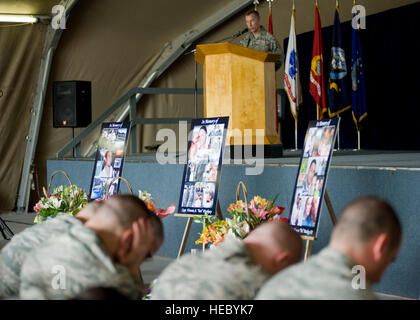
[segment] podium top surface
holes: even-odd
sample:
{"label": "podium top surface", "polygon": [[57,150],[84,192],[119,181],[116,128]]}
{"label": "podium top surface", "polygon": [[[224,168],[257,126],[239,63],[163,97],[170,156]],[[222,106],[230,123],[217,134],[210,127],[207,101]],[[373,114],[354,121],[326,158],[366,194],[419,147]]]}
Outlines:
{"label": "podium top surface", "polygon": [[204,65],[205,61],[205,57],[208,55],[213,55],[229,53],[235,54],[241,56],[247,57],[253,59],[263,62],[275,62],[280,56],[280,55],[252,49],[248,48],[238,45],[230,43],[217,43],[213,44],[205,44],[196,46],[196,53],[195,58],[200,64]]}

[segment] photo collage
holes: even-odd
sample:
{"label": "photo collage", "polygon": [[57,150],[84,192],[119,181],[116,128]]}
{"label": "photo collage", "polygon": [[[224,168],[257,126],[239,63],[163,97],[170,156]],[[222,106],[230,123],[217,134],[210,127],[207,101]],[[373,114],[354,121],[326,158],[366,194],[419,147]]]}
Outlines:
{"label": "photo collage", "polygon": [[221,162],[221,156],[227,124],[223,123],[213,124],[201,124],[193,126],[189,137],[189,144],[186,169],[184,173],[183,188],[181,191],[181,200],[180,202],[181,212],[188,213],[200,213],[202,212],[194,209],[200,208],[205,209],[204,213],[210,214],[210,209],[215,207],[216,192]]}
{"label": "photo collage", "polygon": [[312,236],[317,225],[321,206],[328,165],[335,141],[336,125],[329,125],[324,126],[310,127],[307,132],[305,140],[303,153],[297,179],[293,202],[289,220],[289,224],[294,227],[297,232]]}
{"label": "photo collage", "polygon": [[110,186],[111,181],[116,177],[121,176],[121,173],[125,148],[128,136],[129,123],[104,123],[101,131],[101,135],[98,142],[98,149],[96,157],[94,171],[91,185],[90,200],[103,199],[107,196],[105,195],[111,196],[117,194],[120,180],[119,179],[113,182],[112,186]]}

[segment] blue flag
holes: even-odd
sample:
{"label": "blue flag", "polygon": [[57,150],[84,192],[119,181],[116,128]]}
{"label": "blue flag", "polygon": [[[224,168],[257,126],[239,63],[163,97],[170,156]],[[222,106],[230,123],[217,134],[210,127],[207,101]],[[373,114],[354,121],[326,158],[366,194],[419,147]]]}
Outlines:
{"label": "blue flag", "polygon": [[344,48],[342,44],[342,35],[339,14],[339,10],[337,5],[335,13],[331,54],[331,60],[329,80],[329,108],[328,110],[330,118],[334,117],[347,110],[351,108],[350,97],[347,83],[347,68]]}
{"label": "blue flag", "polygon": [[364,68],[362,56],[362,51],[359,30],[358,28],[353,28],[352,35],[352,50],[351,67],[352,89],[352,108],[353,118],[355,123],[358,130],[360,130],[360,122],[367,116],[366,93],[364,74]]}

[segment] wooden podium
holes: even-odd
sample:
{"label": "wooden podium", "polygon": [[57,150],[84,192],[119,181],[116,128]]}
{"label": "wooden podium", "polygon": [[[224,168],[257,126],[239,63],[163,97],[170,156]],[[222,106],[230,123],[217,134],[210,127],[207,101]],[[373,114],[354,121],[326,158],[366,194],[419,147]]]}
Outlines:
{"label": "wooden podium", "polygon": [[[230,116],[226,145],[235,146],[253,145],[262,145],[262,137],[257,139],[257,129],[264,129],[263,141],[265,157],[282,157],[282,145],[276,130],[276,83],[274,62],[278,59],[279,55],[251,49],[229,43],[218,43],[214,44],[197,45],[195,59],[203,66],[204,100],[204,118]],[[249,131],[244,130],[252,128],[252,143]],[[248,134],[248,140],[243,138]]]}

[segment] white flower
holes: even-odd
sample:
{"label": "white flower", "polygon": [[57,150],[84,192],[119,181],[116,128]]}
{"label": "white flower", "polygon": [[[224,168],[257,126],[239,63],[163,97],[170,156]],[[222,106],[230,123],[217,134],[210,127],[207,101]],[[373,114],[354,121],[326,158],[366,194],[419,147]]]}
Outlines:
{"label": "white flower", "polygon": [[225,234],[224,239],[238,239],[238,237],[233,231],[233,229],[229,229],[227,233]]}
{"label": "white flower", "polygon": [[49,203],[50,207],[57,209],[61,206],[62,200],[60,200],[57,198],[53,196],[52,195],[49,199]]}
{"label": "white flower", "polygon": [[232,229],[242,238],[243,238],[250,232],[250,228],[249,224],[245,221],[239,222],[232,219],[227,218],[226,220],[231,228],[229,231],[230,233]]}
{"label": "white flower", "polygon": [[147,191],[143,191],[139,190],[139,197],[142,201],[146,202],[150,202],[152,199],[152,197],[150,193],[147,193]]}

